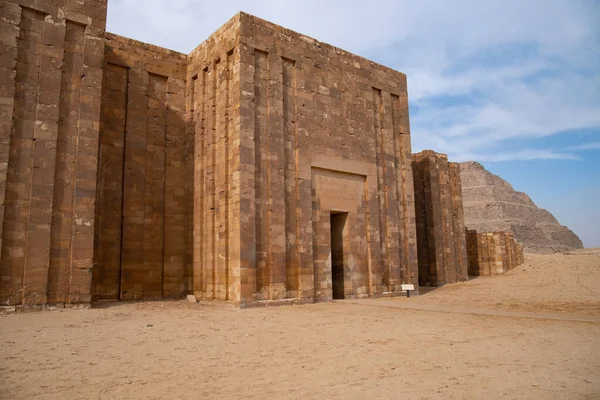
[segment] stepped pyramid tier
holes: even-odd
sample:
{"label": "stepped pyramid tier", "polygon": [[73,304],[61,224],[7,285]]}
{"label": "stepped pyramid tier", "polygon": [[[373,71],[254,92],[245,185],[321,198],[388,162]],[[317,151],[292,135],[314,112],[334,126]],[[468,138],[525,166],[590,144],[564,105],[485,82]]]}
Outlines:
{"label": "stepped pyramid tier", "polygon": [[561,225],[551,213],[544,209],[537,207],[527,194],[517,191],[505,180],[489,172],[479,162],[462,162],[460,167],[462,184],[465,224],[468,229],[480,232],[508,231],[513,232],[517,241],[523,243],[525,252],[545,253],[560,252],[583,248],[582,241],[568,227]]}

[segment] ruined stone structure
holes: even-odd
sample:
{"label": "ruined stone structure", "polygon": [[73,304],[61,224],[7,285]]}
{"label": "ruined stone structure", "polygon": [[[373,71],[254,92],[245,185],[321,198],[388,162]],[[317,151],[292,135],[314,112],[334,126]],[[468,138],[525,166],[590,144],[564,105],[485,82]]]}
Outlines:
{"label": "ruined stone structure", "polygon": [[450,283],[466,280],[468,276],[468,269],[460,174],[460,167],[458,163],[448,162],[447,155],[436,153],[429,149],[413,155],[412,165],[415,195],[415,205],[418,251],[419,284],[423,286],[440,286],[446,283]]}
{"label": "ruined stone structure", "polygon": [[468,271],[470,276],[485,276],[502,274],[524,263],[523,245],[516,242],[513,232],[491,232],[479,233],[473,230],[467,230],[466,234],[468,257]]}
{"label": "ruined stone structure", "polygon": [[518,266],[523,264],[524,262],[524,247],[522,243],[516,242],[516,265]]}
{"label": "ruined stone structure", "polygon": [[380,296],[398,294],[402,283],[418,284],[416,238],[406,75],[246,14],[237,15],[187,56],[105,32],[106,0],[6,0],[0,3],[0,185],[1,203],[0,304],[11,305],[76,304],[98,299],[146,299],[179,297],[190,292],[203,299],[230,300],[241,306],[284,302],[310,302],[342,297]]}

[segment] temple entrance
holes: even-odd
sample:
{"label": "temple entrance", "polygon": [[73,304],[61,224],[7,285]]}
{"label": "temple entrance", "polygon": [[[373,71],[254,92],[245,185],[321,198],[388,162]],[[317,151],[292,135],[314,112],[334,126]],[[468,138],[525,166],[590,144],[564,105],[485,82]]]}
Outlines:
{"label": "temple entrance", "polygon": [[332,295],[333,299],[343,299],[345,294],[344,289],[344,265],[345,261],[344,256],[344,229],[347,221],[348,213],[344,212],[338,212],[332,211],[330,215],[331,247],[332,282]]}

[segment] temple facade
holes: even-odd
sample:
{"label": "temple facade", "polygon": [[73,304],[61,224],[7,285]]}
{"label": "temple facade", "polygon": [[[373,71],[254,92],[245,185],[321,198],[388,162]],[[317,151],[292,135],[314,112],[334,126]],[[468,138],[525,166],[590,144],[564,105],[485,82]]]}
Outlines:
{"label": "temple facade", "polygon": [[94,300],[124,300],[176,298],[192,293],[198,298],[231,301],[240,306],[296,303],[399,294],[403,283],[418,285],[416,222],[406,75],[247,14],[239,13],[194,50],[186,55],[105,32],[106,0],[8,0],[0,3],[1,60],[0,87],[0,198],[0,303],[6,305],[86,304]]}

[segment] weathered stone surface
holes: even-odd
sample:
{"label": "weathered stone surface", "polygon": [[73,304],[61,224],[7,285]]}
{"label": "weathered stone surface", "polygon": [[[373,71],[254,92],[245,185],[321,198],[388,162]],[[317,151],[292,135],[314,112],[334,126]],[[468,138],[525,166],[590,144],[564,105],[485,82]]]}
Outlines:
{"label": "weathered stone surface", "polygon": [[[251,16],[241,13],[190,54],[188,76],[188,115],[190,130],[195,133],[194,194],[194,292],[198,298],[228,299],[244,305],[266,302],[308,302],[331,299],[337,283],[339,296],[356,297],[400,292],[400,283],[417,282],[416,247],[409,130],[405,75]],[[337,251],[332,257],[332,224],[339,223]],[[345,214],[345,218],[334,219],[335,214]],[[334,283],[334,269],[340,273]]]}
{"label": "weathered stone surface", "polygon": [[188,140],[185,121],[185,74],[187,66],[187,56],[179,53],[107,33],[105,37],[105,54],[106,62],[102,95],[98,184],[96,209],[95,252],[92,293],[95,299],[121,299],[126,300],[180,297],[189,292],[191,275],[189,268],[191,257],[189,197],[191,193],[186,184],[188,170],[186,148]]}
{"label": "weathered stone surface", "polygon": [[187,298],[188,302],[192,303],[196,303],[198,302],[195,296],[193,295],[187,295]]}
{"label": "weathered stone surface", "polygon": [[505,231],[513,232],[517,240],[523,244],[525,251],[542,253],[566,251],[583,247],[581,240],[568,228],[559,224],[555,217],[546,210],[538,208],[525,193],[515,191],[510,184],[501,178],[485,170],[481,164],[474,162],[462,162],[461,167],[461,173],[465,219],[466,228],[482,232]]}
{"label": "weathered stone surface", "polygon": [[1,35],[0,68],[0,204],[0,304],[34,306],[50,303],[86,303],[90,301],[91,276],[93,253],[94,214],[100,111],[100,97],[104,59],[103,55],[104,42],[102,37],[106,21],[106,0],[65,1],[35,0],[5,0],[0,3],[0,31]]}
{"label": "weathered stone surface", "polygon": [[419,275],[419,284],[425,286],[438,286],[468,279],[467,258],[464,228],[462,197],[460,174],[460,166],[456,163],[448,162],[447,155],[436,153],[429,149],[413,155],[412,167],[414,183]]}
{"label": "weathered stone surface", "polygon": [[[241,12],[188,55],[105,33],[106,0],[10,0],[1,3],[0,145],[1,244],[0,303],[9,305],[84,304],[93,299],[147,299],[193,295],[200,299],[230,300],[242,306],[312,302],[339,297],[383,296],[401,293],[401,283],[418,284],[414,199],[406,75]],[[453,186],[448,205],[458,197]],[[453,222],[448,209],[448,229]]]}
{"label": "weathered stone surface", "polygon": [[524,263],[523,245],[516,241],[512,232],[491,232],[479,233],[473,230],[467,230],[466,235],[468,262],[468,273],[472,276],[479,276],[500,275]]}

